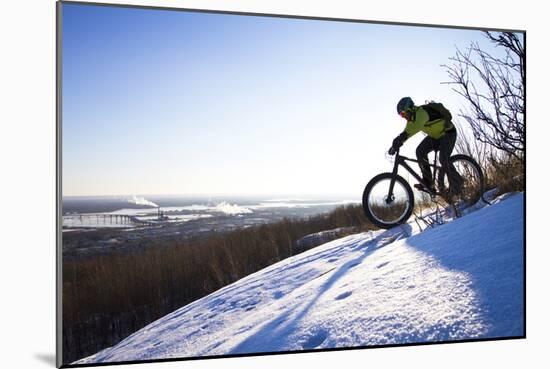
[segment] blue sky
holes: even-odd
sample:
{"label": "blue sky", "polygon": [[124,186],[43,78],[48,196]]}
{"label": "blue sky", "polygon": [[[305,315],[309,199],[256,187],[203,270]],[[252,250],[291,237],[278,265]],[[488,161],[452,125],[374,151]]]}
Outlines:
{"label": "blue sky", "polygon": [[[455,46],[463,49],[473,41],[489,46],[480,31],[217,14],[63,4],[62,56],[63,126],[63,195],[232,194],[298,194],[311,196],[337,194],[360,198],[363,187],[372,175],[392,168],[384,154],[405,123],[395,112],[396,102],[403,96],[410,96],[418,103],[431,99],[442,102],[457,114],[462,100],[443,81],[449,80],[442,66],[455,51]],[[418,135],[406,143],[405,152],[413,155],[416,145],[422,137]]]}

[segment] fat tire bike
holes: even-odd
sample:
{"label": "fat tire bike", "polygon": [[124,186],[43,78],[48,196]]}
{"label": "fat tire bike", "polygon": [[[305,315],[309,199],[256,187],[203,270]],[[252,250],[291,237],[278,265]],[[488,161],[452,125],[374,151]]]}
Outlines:
{"label": "fat tire bike", "polygon": [[[415,197],[410,184],[397,172],[400,166],[407,170],[418,182],[422,183],[421,176],[415,172],[406,162],[419,162],[417,160],[400,155],[397,149],[395,156],[393,171],[379,174],[372,178],[365,187],[362,198],[362,204],[365,215],[376,226],[387,229],[404,223],[409,219],[413,212],[415,204]],[[463,209],[478,202],[483,195],[484,185],[484,179],[482,170],[478,163],[469,156],[460,154],[451,156],[450,161],[462,178],[464,184],[455,193],[451,193],[448,177],[444,169],[437,163],[438,151],[435,151],[433,163],[429,163],[435,182],[435,189],[425,188],[423,191],[429,194],[432,201],[436,201],[437,196],[441,198],[448,204],[453,206],[455,210],[459,208]]]}

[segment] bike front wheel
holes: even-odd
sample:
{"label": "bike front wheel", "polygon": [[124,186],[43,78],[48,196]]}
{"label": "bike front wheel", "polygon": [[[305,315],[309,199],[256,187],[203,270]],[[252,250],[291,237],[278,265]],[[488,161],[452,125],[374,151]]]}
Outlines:
{"label": "bike front wheel", "polygon": [[368,219],[375,225],[381,228],[388,229],[406,222],[413,212],[414,204],[414,197],[412,189],[405,179],[400,176],[389,173],[382,173],[371,179],[366,186],[363,193],[362,203],[364,212]]}

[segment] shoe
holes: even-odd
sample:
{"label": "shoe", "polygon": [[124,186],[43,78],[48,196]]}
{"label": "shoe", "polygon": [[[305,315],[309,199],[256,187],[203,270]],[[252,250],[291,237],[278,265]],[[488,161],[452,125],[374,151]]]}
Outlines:
{"label": "shoe", "polygon": [[464,180],[461,178],[460,178],[452,185],[451,185],[448,191],[448,195],[452,197],[454,197],[460,195],[463,189],[464,185]]}
{"label": "shoe", "polygon": [[421,183],[416,183],[418,184],[414,184],[414,188],[415,188],[421,191],[426,192],[430,194],[434,194],[435,193],[435,189],[433,186],[433,185],[426,186],[425,184]]}

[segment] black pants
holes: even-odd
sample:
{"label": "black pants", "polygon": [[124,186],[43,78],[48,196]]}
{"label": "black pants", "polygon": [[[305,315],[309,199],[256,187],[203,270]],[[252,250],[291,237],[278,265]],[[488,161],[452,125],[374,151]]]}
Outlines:
{"label": "black pants", "polygon": [[432,172],[430,169],[428,158],[428,154],[433,151],[439,150],[439,160],[443,170],[447,173],[449,180],[451,186],[459,186],[462,181],[459,174],[450,162],[450,157],[455,145],[457,136],[456,129],[453,129],[447,132],[444,136],[439,139],[435,139],[428,136],[419,144],[416,150],[416,154],[422,174],[424,182],[429,184],[433,183]]}

